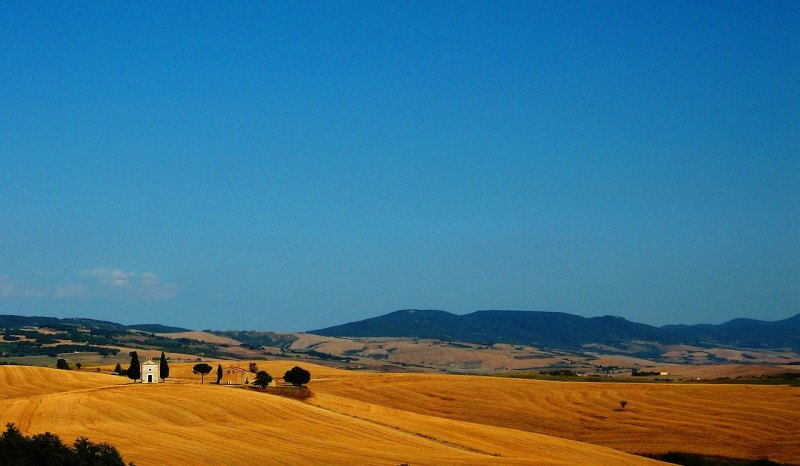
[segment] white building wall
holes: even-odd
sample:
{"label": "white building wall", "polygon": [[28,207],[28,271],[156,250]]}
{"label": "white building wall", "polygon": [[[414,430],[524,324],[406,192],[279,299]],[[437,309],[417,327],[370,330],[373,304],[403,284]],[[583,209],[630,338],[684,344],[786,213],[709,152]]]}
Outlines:
{"label": "white building wall", "polygon": [[141,383],[158,383],[159,379],[159,368],[158,364],[149,361],[142,364],[141,377]]}

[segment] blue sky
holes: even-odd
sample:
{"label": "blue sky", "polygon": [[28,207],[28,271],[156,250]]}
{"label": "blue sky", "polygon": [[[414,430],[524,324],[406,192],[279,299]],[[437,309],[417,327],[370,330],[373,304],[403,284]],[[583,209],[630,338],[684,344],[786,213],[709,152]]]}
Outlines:
{"label": "blue sky", "polygon": [[131,323],[150,322],[213,329],[309,330],[408,308],[431,308],[463,313],[484,308],[559,311],[589,316],[612,314],[651,324],[721,322],[738,316],[777,320],[800,312],[800,2],[136,2],[4,2],[0,13],[0,312],[28,315],[81,316]]}

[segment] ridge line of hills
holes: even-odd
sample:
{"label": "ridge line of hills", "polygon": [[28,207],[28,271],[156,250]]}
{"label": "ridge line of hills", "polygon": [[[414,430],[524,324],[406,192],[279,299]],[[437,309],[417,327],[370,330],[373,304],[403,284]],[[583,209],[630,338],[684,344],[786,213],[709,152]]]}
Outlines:
{"label": "ridge line of hills", "polygon": [[40,316],[0,315],[0,328],[4,328],[26,326],[38,327],[51,325],[66,326],[83,326],[92,328],[121,331],[130,330],[138,330],[153,333],[169,333],[190,332],[191,330],[186,328],[167,326],[159,324],[145,324],[125,325],[114,322],[87,318],[63,318]]}
{"label": "ridge line of hills", "polygon": [[[683,344],[707,347],[720,346],[761,349],[788,349],[800,352],[800,314],[783,320],[773,321],[739,318],[720,324],[666,325],[659,327],[633,322],[617,316],[586,317],[560,312],[494,310],[480,310],[463,316],[439,310],[406,309],[363,320],[306,332],[322,336],[368,338],[383,337],[435,339],[445,341],[460,341],[478,343],[500,343],[570,349],[575,349],[590,344],[595,344],[626,348],[635,342],[651,342],[661,344]],[[157,324],[125,325],[108,321],[82,318],[33,317],[13,315],[0,315],[0,328],[27,326],[82,326],[119,331],[136,330],[154,333],[171,333],[192,331],[188,329]]]}
{"label": "ridge line of hills", "polygon": [[555,348],[577,348],[589,344],[596,344],[625,347],[636,341],[643,341],[664,344],[682,344],[702,346],[730,346],[744,348],[787,348],[796,351],[800,350],[800,314],[778,321],[767,321],[739,318],[721,324],[667,325],[659,327],[629,321],[617,316],[586,317],[558,312],[491,310],[483,310],[463,315],[457,315],[445,311],[407,309],[368,319],[311,331],[306,333],[332,337],[380,337],[427,338],[448,341],[463,341],[479,343],[499,343],[541,346]]}

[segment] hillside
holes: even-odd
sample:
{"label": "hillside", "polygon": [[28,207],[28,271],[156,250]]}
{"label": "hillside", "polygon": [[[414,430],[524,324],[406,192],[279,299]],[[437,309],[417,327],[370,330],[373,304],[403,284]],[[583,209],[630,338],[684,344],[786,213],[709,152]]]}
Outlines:
{"label": "hillside", "polygon": [[[169,382],[153,386],[129,383],[126,378],[88,371],[63,371],[30,367],[0,366],[0,378],[12,387],[0,393],[0,423],[13,422],[27,434],[50,430],[68,441],[80,435],[115,444],[126,459],[139,465],[164,464],[380,464],[446,464],[635,465],[660,464],[625,452],[663,452],[674,450],[753,459],[767,457],[777,462],[796,463],[800,455],[800,415],[795,408],[800,402],[796,388],[744,385],[679,385],[571,383],[432,374],[381,374],[345,371],[304,363],[314,377],[309,385],[315,396],[304,402],[223,385],[199,384],[189,364],[173,364]],[[260,368],[276,376],[291,367],[293,361],[255,361]],[[629,401],[624,412],[618,409],[620,399]]]}
{"label": "hillside", "polygon": [[[320,393],[321,403],[312,404],[234,387],[195,383],[189,365],[175,365],[176,380],[157,385],[119,383],[124,378],[85,372],[72,372],[71,377],[86,378],[85,383],[62,383],[63,371],[29,367],[0,367],[0,380],[17,380],[14,392],[0,395],[0,423],[13,422],[25,433],[52,431],[67,441],[85,434],[94,440],[112,442],[125,458],[141,466],[161,464],[317,464],[336,465],[365,464],[396,465],[405,463],[419,465],[463,464],[480,465],[603,465],[607,464],[644,465],[660,463],[608,448],[556,437],[499,426],[467,422],[436,416],[420,415],[367,403],[343,411],[339,408],[350,399]],[[312,373],[331,378],[348,378],[350,373],[308,365]],[[275,375],[288,367],[288,363],[259,363]],[[51,386],[49,393],[39,392],[40,385]]]}
{"label": "hillside", "polygon": [[[363,374],[356,377],[329,377],[313,384],[319,395],[310,401],[342,412],[377,405],[389,416],[392,410],[458,420],[556,436],[633,452],[687,451],[701,454],[748,458],[768,457],[775,461],[797,464],[800,459],[800,413],[796,408],[800,403],[800,393],[796,387],[779,386],[707,385],[612,383],[573,383],[430,374]],[[629,402],[624,412],[618,409],[621,399]]]}
{"label": "hillside", "polygon": [[596,344],[623,347],[637,341],[655,342],[661,344],[687,344],[705,346],[717,345],[758,348],[787,348],[800,351],[800,314],[791,318],[775,322],[768,322],[749,319],[738,319],[718,325],[675,325],[658,327],[632,322],[620,317],[606,316],[589,318],[558,312],[504,311],[479,311],[462,316],[435,310],[402,310],[381,316],[309,332],[315,334],[334,337],[393,337],[424,338],[454,341],[532,345],[553,348],[575,349],[587,344]]}
{"label": "hillside", "polygon": [[[739,319],[717,326],[671,326],[657,328],[609,316],[588,319],[570,314],[505,311],[480,311],[462,317],[442,311],[414,311],[408,310],[320,331],[325,334],[364,335],[343,337],[327,336],[309,333],[285,334],[263,331],[192,331],[158,324],[126,325],[89,319],[61,319],[46,317],[0,316],[0,363],[54,366],[58,358],[87,367],[127,362],[129,352],[135,348],[144,357],[158,357],[163,350],[175,361],[201,358],[224,359],[282,359],[310,361],[342,368],[394,372],[445,372],[485,374],[509,371],[543,371],[566,370],[589,376],[631,376],[634,372],[652,378],[665,370],[673,381],[730,377],[777,377],[800,370],[800,352],[770,347],[799,338],[798,317],[777,322],[767,322]],[[697,342],[693,344],[674,343],[683,341]]]}

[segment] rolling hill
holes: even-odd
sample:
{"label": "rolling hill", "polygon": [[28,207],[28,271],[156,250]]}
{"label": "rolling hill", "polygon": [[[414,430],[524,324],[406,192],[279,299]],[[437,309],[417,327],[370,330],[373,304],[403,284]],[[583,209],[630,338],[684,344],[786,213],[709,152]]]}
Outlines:
{"label": "rolling hill", "polygon": [[[141,464],[271,464],[480,465],[634,465],[663,464],[628,453],[679,451],[796,463],[800,455],[800,416],[796,409],[800,395],[793,387],[571,383],[433,374],[382,374],[346,371],[304,363],[313,375],[310,387],[314,395],[304,402],[225,385],[199,384],[191,363],[174,363],[167,383],[155,385],[130,384],[127,379],[93,371],[60,371],[37,367],[0,366],[0,379],[8,386],[0,392],[0,423],[13,422],[26,434],[50,431],[69,441],[80,435],[114,444],[126,460]],[[261,369],[277,375],[290,368],[294,361],[255,361]],[[625,411],[617,409],[622,399],[629,401]]]}
{"label": "rolling hill", "polygon": [[436,310],[402,310],[381,316],[308,332],[314,334],[333,337],[392,337],[425,338],[454,341],[532,345],[554,348],[577,348],[591,343],[612,346],[626,346],[635,341],[645,341],[663,344],[687,344],[703,346],[719,345],[758,348],[787,348],[800,351],[800,314],[780,321],[768,322],[750,319],[738,319],[718,325],[674,325],[658,327],[632,322],[620,317],[608,316],[587,318],[580,316],[556,312],[511,311],[497,310],[479,311],[464,315],[458,315]]}
{"label": "rolling hill", "polygon": [[[147,385],[124,383],[126,379],[109,375],[74,371],[62,382],[65,372],[44,368],[0,366],[0,380],[13,380],[14,390],[0,394],[0,423],[13,422],[26,434],[50,431],[69,441],[78,436],[88,436],[93,440],[113,443],[126,460],[142,465],[171,464],[317,464],[336,465],[365,464],[388,465],[408,464],[425,465],[461,464],[476,465],[601,465],[608,464],[635,465],[662,464],[657,462],[606,447],[516,429],[411,413],[367,403],[343,412],[339,407],[348,400],[336,395],[326,396],[322,403],[308,403],[229,386],[195,383],[189,365],[175,365],[176,377],[165,384]],[[348,373],[310,365],[312,373],[330,377],[348,377]],[[265,363],[259,360],[259,365],[273,373],[280,373],[288,363]]]}

